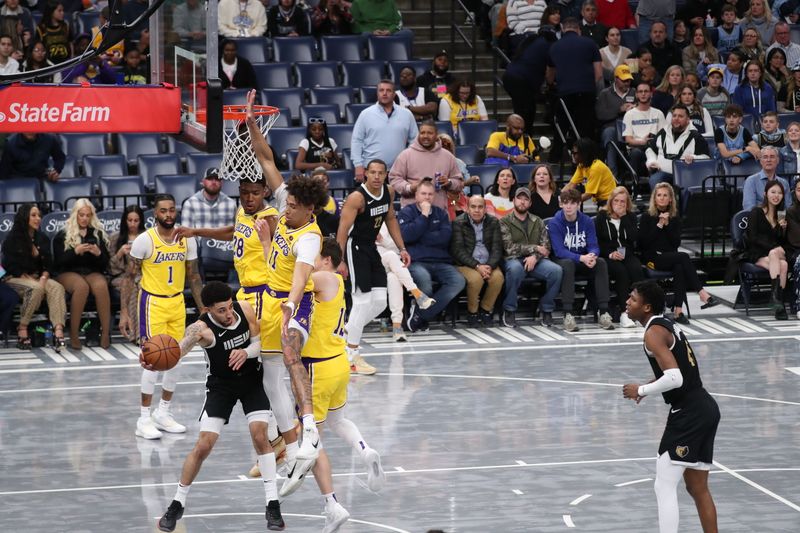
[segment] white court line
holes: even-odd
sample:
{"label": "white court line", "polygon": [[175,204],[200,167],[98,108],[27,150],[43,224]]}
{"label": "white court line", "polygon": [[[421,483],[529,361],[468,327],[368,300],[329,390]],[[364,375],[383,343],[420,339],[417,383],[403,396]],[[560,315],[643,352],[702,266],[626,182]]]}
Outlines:
{"label": "white court line", "polygon": [[523,491],[522,491],[518,489],[512,489],[512,492],[517,495],[522,495],[524,494]]}
{"label": "white court line", "polygon": [[565,524],[568,528],[574,528],[576,527],[572,520],[571,515],[567,514],[561,516]]}
{"label": "white court line", "polygon": [[47,350],[43,353],[55,362],[61,364],[66,363],[66,360],[61,355],[57,353],[53,350]]}
{"label": "white court line", "polygon": [[[622,463],[626,462],[655,461],[657,456],[615,459],[589,460],[552,462],[542,463],[489,465],[465,467],[458,467],[423,469],[417,469],[397,471],[386,470],[386,475],[413,474],[420,474],[446,472],[479,471],[529,467],[577,466],[591,464]],[[164,482],[160,483],[150,483],[85,487],[78,487],[13,491],[6,491],[0,492],[0,496],[31,494],[102,491],[109,490],[150,488],[175,486],[178,482]],[[258,478],[242,480],[237,477],[232,479],[193,481],[194,485],[205,485],[258,481]],[[333,473],[332,477],[351,477],[366,476],[365,472],[352,472],[348,473]]]}
{"label": "white court line", "polygon": [[557,340],[548,334],[550,332],[541,331],[535,326],[522,326],[521,329],[528,332],[542,340],[548,341]]}
{"label": "white court line", "polygon": [[[67,349],[61,351],[61,355],[67,362],[72,363],[76,363],[82,361],[78,357],[73,354]],[[48,348],[44,348],[43,351],[48,354],[51,352],[54,354],[56,353],[54,349]]]}
{"label": "white court line", "polygon": [[95,362],[98,362],[104,360],[99,355],[95,354],[93,350],[91,348],[85,347],[84,348],[81,352],[83,354],[91,360]]}
{"label": "white court line", "polygon": [[[140,387],[141,383],[129,383],[127,384],[93,385],[85,386],[54,387],[48,388],[25,389],[7,390],[0,390],[0,394],[11,394],[35,392],[64,391],[75,391],[88,390],[107,389]],[[187,385],[204,384],[206,381],[187,381],[183,382],[177,382],[178,385]]]}
{"label": "white court line", "polygon": [[489,336],[481,332],[477,331],[464,330],[459,332],[460,334],[478,344],[499,343],[500,341]]}
{"label": "white court line", "polygon": [[787,370],[798,375],[800,375],[800,367],[787,367],[786,370]]}
{"label": "white court line", "polygon": [[533,339],[523,334],[519,331],[515,329],[509,328],[500,328],[503,332],[518,340],[514,342],[519,342],[528,343],[533,341]]}
{"label": "white court line", "polygon": [[[18,359],[0,360],[0,366],[11,365],[16,365],[39,364],[44,364],[44,362],[34,356],[35,357],[23,359]],[[29,371],[32,369],[20,369],[23,371]]]}
{"label": "white court line", "polygon": [[780,496],[759,484],[743,476],[735,471],[730,469],[716,461],[713,461],[713,464],[725,472],[742,481],[753,487],[776,500],[786,505],[796,511],[800,512],[800,506]]}
{"label": "white court line", "polygon": [[117,359],[111,355],[108,351],[100,347],[94,347],[92,348],[88,348],[98,355],[104,360],[109,361],[116,361]]}
{"label": "white court line", "polygon": [[527,463],[521,460],[516,460],[515,463],[521,466],[527,466]]}
{"label": "white court line", "polygon": [[715,324],[711,323],[706,320],[696,319],[692,318],[691,324],[706,331],[707,332],[713,334],[729,333],[733,333],[733,332]]}
{"label": "white court line", "polygon": [[139,356],[139,353],[131,347],[123,344],[116,347],[117,351],[121,353],[126,359],[133,360],[138,360]]}
{"label": "white court line", "polygon": [[248,477],[242,474],[238,476],[239,479],[244,481],[248,480]]}
{"label": "white court line", "polygon": [[[193,514],[182,515],[184,519],[189,518],[209,518],[235,516],[257,516],[262,517],[265,513],[244,512],[242,513],[215,513]],[[389,531],[397,533],[411,533],[408,531],[384,524],[351,518],[348,518],[348,523],[354,523],[373,526]],[[283,517],[304,518],[325,519],[325,517],[320,515],[315,515],[291,513],[282,513]],[[159,517],[152,517],[155,519],[161,518]]]}
{"label": "white court line", "polygon": [[740,324],[743,326],[747,326],[756,332],[764,332],[769,331],[755,324],[749,323],[743,319],[737,317],[733,317],[726,319]]}
{"label": "white court line", "polygon": [[576,506],[592,496],[591,494],[585,494],[581,496],[572,501],[569,505],[572,506]]}
{"label": "white court line", "polygon": [[613,485],[616,487],[622,487],[640,483],[644,482],[653,481],[653,478],[642,478],[644,479],[640,479],[626,482],[620,483]]}

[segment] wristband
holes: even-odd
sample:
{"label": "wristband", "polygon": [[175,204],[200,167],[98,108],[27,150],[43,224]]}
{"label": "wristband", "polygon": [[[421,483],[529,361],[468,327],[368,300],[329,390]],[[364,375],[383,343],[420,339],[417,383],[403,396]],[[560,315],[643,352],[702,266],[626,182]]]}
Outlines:
{"label": "wristband", "polygon": [[405,248],[400,248],[399,251],[400,253],[405,252],[408,250],[404,247]]}
{"label": "wristband", "polygon": [[296,309],[296,305],[294,302],[290,301],[287,300],[286,305],[291,307],[291,308],[292,313],[293,315]]}

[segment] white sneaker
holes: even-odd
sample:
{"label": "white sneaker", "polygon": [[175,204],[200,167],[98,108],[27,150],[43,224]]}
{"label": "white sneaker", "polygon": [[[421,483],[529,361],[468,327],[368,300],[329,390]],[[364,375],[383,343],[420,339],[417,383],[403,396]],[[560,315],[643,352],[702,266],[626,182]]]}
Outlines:
{"label": "white sneaker", "polygon": [[350,514],[340,503],[336,502],[331,505],[327,505],[323,513],[325,517],[325,526],[322,533],[335,533],[349,519]]}
{"label": "white sneaker", "polygon": [[605,313],[600,314],[598,321],[599,326],[603,329],[608,330],[613,330],[614,328],[612,318],[608,312],[603,312]]}
{"label": "white sneaker", "polygon": [[620,324],[622,328],[631,328],[636,327],[636,322],[629,318],[626,312],[623,312],[620,316]]}
{"label": "white sneaker", "polygon": [[315,461],[319,455],[319,447],[320,439],[318,431],[315,425],[306,427],[304,424],[302,431],[302,442],[297,454],[296,458],[298,461],[303,460],[310,460]]}
{"label": "white sneaker", "polygon": [[407,338],[402,327],[398,328],[393,328],[393,338],[394,342],[406,342]]}
{"label": "white sneaker", "polygon": [[160,439],[162,435],[161,431],[158,430],[151,418],[139,418],[137,421],[137,425],[135,435],[142,438],[151,440],[156,439]]}
{"label": "white sneaker", "polygon": [[279,489],[279,497],[282,499],[287,497],[294,493],[302,484],[305,478],[305,476],[313,467],[316,461],[317,460],[305,460],[297,459],[289,466],[289,470],[286,476],[286,480]]}
{"label": "white sneaker", "polygon": [[157,429],[170,433],[186,433],[186,427],[176,422],[169,411],[165,412],[157,408],[151,415],[151,418],[153,423]]}
{"label": "white sneaker", "polygon": [[571,313],[566,313],[563,322],[563,326],[565,331],[570,332],[578,331],[577,323],[574,317]]}
{"label": "white sneaker", "polygon": [[364,452],[363,459],[367,468],[367,485],[370,490],[374,492],[379,492],[383,487],[386,480],[386,476],[384,471],[382,468],[380,454],[375,450],[371,448],[367,448]]}

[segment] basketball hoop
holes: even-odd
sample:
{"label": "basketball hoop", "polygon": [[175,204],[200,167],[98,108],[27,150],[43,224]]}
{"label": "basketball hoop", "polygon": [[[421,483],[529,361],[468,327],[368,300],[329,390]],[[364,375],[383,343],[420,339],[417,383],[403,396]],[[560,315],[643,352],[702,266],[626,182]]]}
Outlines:
{"label": "basketball hoop", "polygon": [[[249,129],[246,124],[246,105],[224,105],[223,110],[223,156],[220,178],[235,181],[245,179],[256,182],[262,175],[262,170],[252,147]],[[274,107],[261,105],[253,105],[253,112],[260,131],[265,138],[280,115],[279,109]]]}

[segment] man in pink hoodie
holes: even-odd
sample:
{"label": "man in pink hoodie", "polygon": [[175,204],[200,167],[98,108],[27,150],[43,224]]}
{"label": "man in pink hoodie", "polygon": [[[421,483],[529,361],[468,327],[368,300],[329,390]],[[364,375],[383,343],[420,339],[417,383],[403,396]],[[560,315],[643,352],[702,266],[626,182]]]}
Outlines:
{"label": "man in pink hoodie", "polygon": [[427,120],[420,124],[417,139],[406,149],[399,154],[394,163],[389,174],[390,186],[399,194],[401,201],[401,207],[414,203],[416,187],[425,178],[431,179],[435,186],[434,205],[447,211],[448,203],[447,191],[458,192],[464,189],[463,177],[457,165],[454,155],[447,150],[443,149],[437,137],[438,133],[435,122]]}

